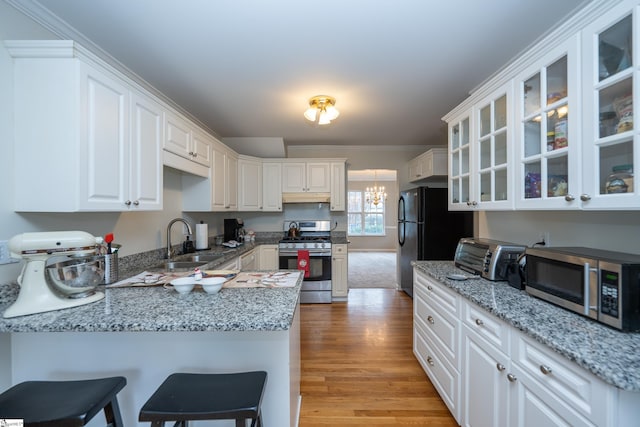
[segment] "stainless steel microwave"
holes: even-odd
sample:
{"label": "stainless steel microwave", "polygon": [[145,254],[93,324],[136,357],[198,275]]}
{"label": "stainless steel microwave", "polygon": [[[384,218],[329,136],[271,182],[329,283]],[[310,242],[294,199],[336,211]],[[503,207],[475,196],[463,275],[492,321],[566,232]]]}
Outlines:
{"label": "stainless steel microwave", "polygon": [[581,247],[563,247],[541,248],[526,248],[526,291],[530,294],[623,331],[631,331],[640,330],[640,255],[636,255]]}

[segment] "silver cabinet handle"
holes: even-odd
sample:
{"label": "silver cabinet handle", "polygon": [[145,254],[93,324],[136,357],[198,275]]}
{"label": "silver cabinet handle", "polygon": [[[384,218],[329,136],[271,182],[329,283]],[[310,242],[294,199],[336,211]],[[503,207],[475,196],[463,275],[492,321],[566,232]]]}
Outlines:
{"label": "silver cabinet handle", "polygon": [[545,365],[540,365],[540,370],[544,375],[548,375],[552,373],[552,369],[549,367]]}
{"label": "silver cabinet handle", "polygon": [[434,324],[434,318],[432,316],[428,316],[427,319],[429,323]]}
{"label": "silver cabinet handle", "polygon": [[125,201],[125,205],[128,206],[132,205],[131,204],[131,202],[132,201],[129,200]]}
{"label": "silver cabinet handle", "polygon": [[433,360],[431,356],[428,356],[427,358],[427,362],[430,366],[434,366],[434,364]]}
{"label": "silver cabinet handle", "polygon": [[591,200],[591,196],[587,194],[581,194],[580,196],[580,200],[584,202]]}
{"label": "silver cabinet handle", "polygon": [[513,382],[517,381],[517,380],[516,376],[510,373],[508,375],[507,373],[507,377],[510,382]]}
{"label": "silver cabinet handle", "polygon": [[485,323],[480,319],[479,318],[475,320],[475,323],[479,326],[481,326]]}
{"label": "silver cabinet handle", "polygon": [[432,291],[433,289],[431,285],[428,285],[427,288],[429,291]]}
{"label": "silver cabinet handle", "polygon": [[505,366],[500,363],[497,363],[496,366],[497,370],[501,372],[505,370],[506,369]]}
{"label": "silver cabinet handle", "polygon": [[137,200],[132,203],[136,206],[138,206],[140,204],[138,200]]}
{"label": "silver cabinet handle", "polygon": [[565,196],[565,201],[570,202],[571,202],[575,200],[575,197],[573,195],[569,194],[568,194],[566,195]]}

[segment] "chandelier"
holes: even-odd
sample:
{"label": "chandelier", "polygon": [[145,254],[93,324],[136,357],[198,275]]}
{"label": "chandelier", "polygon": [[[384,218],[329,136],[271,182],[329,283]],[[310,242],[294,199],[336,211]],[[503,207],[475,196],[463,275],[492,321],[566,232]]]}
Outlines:
{"label": "chandelier", "polygon": [[381,202],[386,201],[387,195],[385,191],[385,187],[383,186],[378,187],[377,182],[377,170],[374,170],[374,187],[366,187],[366,203],[376,206]]}
{"label": "chandelier", "polygon": [[323,95],[318,95],[309,99],[309,108],[303,113],[306,119],[319,125],[325,125],[330,124],[332,120],[336,119],[339,115],[339,111],[334,106],[336,101],[334,97]]}

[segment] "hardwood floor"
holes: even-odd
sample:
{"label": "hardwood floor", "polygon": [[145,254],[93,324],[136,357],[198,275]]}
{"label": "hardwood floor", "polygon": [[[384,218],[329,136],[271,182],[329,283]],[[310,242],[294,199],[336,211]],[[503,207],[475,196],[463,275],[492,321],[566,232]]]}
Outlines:
{"label": "hardwood floor", "polygon": [[412,300],[404,293],[390,289],[354,289],[349,292],[349,303],[319,304],[302,304],[301,309],[301,349],[302,379],[301,383],[302,405],[299,427],[332,426],[424,426],[453,427],[457,424],[412,353]]}

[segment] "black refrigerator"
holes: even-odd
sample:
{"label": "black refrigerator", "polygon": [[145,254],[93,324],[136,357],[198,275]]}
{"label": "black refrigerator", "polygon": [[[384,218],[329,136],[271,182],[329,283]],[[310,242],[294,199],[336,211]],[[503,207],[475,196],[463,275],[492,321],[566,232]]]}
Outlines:
{"label": "black refrigerator", "polygon": [[410,261],[419,260],[453,260],[456,247],[460,237],[473,237],[473,212],[448,211],[447,188],[418,187],[413,189],[401,192],[398,204],[398,241],[400,248],[400,288],[413,298],[413,269]]}

